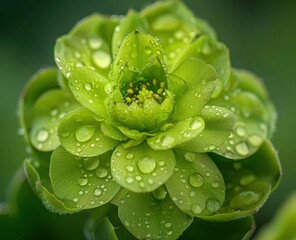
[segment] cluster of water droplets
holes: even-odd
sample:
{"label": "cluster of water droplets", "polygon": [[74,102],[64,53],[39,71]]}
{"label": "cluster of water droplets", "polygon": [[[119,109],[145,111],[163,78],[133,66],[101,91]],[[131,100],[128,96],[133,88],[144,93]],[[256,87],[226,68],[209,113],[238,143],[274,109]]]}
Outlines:
{"label": "cluster of water droplets", "polygon": [[35,127],[33,122],[33,129],[31,137],[31,140],[33,144],[38,150],[43,151],[47,151],[55,149],[60,143],[57,134],[57,130],[58,124],[60,120],[66,113],[69,109],[70,103],[66,101],[61,106],[57,107],[52,107],[48,114],[44,116],[42,116],[42,121],[38,119],[38,115],[36,121],[36,125]]}
{"label": "cluster of water droplets", "polygon": [[236,173],[237,177],[232,179],[232,181],[226,184],[227,191],[232,191],[232,197],[229,203],[230,207],[234,210],[246,210],[257,204],[261,199],[263,194],[259,188],[252,184],[259,180],[253,172],[249,170],[245,170],[242,162],[234,162],[232,168]]}
{"label": "cluster of water droplets", "polygon": [[[190,212],[194,215],[198,215],[204,212],[212,214],[216,212],[220,209],[222,203],[215,196],[218,191],[221,191],[220,186],[221,186],[220,179],[212,172],[207,169],[206,165],[198,161],[198,155],[194,153],[190,152],[185,152],[184,157],[188,162],[200,165],[200,170],[193,170],[196,169],[193,164],[190,168],[183,168],[175,167],[175,175],[178,175],[179,184],[183,185],[183,191],[171,193],[172,199],[175,203],[187,212]],[[209,196],[209,191],[211,193]]]}
{"label": "cluster of water droplets", "polygon": [[148,154],[146,155],[133,153],[128,151],[121,151],[120,149],[116,149],[112,157],[111,161],[112,173],[114,177],[119,183],[127,188],[137,192],[142,192],[151,191],[151,189],[154,189],[163,184],[170,174],[169,165],[172,161],[169,156],[168,159],[160,160]]}
{"label": "cluster of water droplets", "polygon": [[81,175],[77,178],[77,195],[73,198],[73,202],[77,204],[77,207],[84,207],[89,208],[102,205],[106,203],[110,200],[109,193],[113,187],[114,188],[115,181],[112,177],[110,171],[110,165],[108,161],[100,161],[99,156],[94,158],[83,158],[78,165],[79,170]]}

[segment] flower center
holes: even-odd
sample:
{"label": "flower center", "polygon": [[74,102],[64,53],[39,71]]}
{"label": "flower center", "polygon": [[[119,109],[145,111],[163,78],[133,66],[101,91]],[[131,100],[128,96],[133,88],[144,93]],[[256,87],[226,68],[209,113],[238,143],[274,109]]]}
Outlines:
{"label": "flower center", "polygon": [[141,81],[129,82],[128,87],[127,89],[122,91],[124,98],[125,103],[129,105],[134,102],[138,104],[138,105],[142,105],[145,101],[147,99],[153,98],[160,104],[162,103],[165,98],[166,94],[165,91],[165,87],[166,83],[162,81],[159,81],[155,79],[151,80],[153,81]]}

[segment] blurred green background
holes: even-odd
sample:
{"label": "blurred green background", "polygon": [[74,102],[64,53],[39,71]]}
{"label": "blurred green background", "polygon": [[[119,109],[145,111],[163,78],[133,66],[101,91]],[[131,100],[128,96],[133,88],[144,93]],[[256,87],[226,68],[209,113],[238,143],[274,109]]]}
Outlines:
{"label": "blurred green background", "polygon": [[[296,0],[269,0],[264,1],[248,0],[186,0],[185,2],[196,15],[207,20],[216,30],[220,39],[230,48],[232,64],[234,67],[248,69],[260,76],[264,79],[273,101],[278,111],[279,119],[273,141],[280,156],[283,168],[284,174],[281,184],[260,212],[256,214],[256,218],[258,227],[269,221],[281,203],[296,187],[296,149],[295,145],[296,133],[296,93]],[[106,1],[98,0],[60,0],[0,0],[0,100],[1,114],[0,125],[1,139],[0,150],[1,154],[0,163],[0,201],[5,201],[5,193],[10,180],[16,170],[20,167],[26,155],[24,142],[18,135],[17,102],[23,87],[32,74],[40,68],[54,65],[53,56],[53,49],[56,39],[63,34],[67,33],[78,20],[94,12],[99,12],[105,14],[125,14],[129,8],[139,9],[154,1],[148,0],[110,0]]]}

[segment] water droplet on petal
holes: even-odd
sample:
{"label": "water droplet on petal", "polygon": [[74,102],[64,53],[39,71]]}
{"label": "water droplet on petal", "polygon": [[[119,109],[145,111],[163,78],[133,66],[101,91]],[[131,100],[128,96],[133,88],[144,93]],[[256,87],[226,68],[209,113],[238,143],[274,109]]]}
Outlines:
{"label": "water droplet on petal", "polygon": [[203,210],[200,205],[196,204],[193,204],[191,208],[191,211],[195,214],[200,214],[202,211]]}
{"label": "water droplet on petal", "polygon": [[96,169],[96,173],[97,177],[102,178],[106,177],[108,174],[108,172],[106,168],[105,168],[99,167],[101,168]]}
{"label": "water droplet on petal", "polygon": [[134,157],[132,153],[127,153],[125,157],[127,158],[125,159],[132,159]]}
{"label": "water droplet on petal", "polygon": [[97,51],[93,54],[93,60],[95,64],[99,67],[104,69],[109,67],[111,62],[111,58],[109,54],[101,50]]}
{"label": "water droplet on petal", "polygon": [[95,130],[95,128],[93,126],[89,125],[86,125],[79,127],[76,132],[76,139],[80,142],[85,142],[89,140],[93,137]]}
{"label": "water droplet on petal", "polygon": [[184,158],[188,161],[191,162],[195,161],[197,156],[196,155],[195,153],[187,152],[184,154]]}
{"label": "water droplet on petal", "polygon": [[75,202],[78,202],[78,198],[74,198],[73,201],[73,202],[77,203]]}
{"label": "water droplet on petal", "polygon": [[85,160],[84,158],[83,165],[85,169],[90,171],[96,169],[99,165],[99,158],[86,158]]}
{"label": "water droplet on petal", "polygon": [[145,53],[149,55],[152,53],[152,49],[150,47],[146,46],[144,50]]}
{"label": "water droplet on petal", "polygon": [[102,193],[101,189],[98,187],[94,190],[94,195],[96,196],[100,196]]}
{"label": "water droplet on petal", "polygon": [[247,208],[252,205],[257,203],[260,199],[262,194],[258,192],[249,190],[245,190],[247,191],[243,191],[236,195],[235,195],[231,201],[230,206],[234,209],[240,209]]}
{"label": "water droplet on petal", "polygon": [[165,187],[164,186],[160,186],[160,187],[153,191],[152,193],[155,198],[159,200],[160,200],[164,199],[167,195],[167,191]]}
{"label": "water droplet on petal", "polygon": [[254,135],[249,136],[248,140],[250,144],[254,146],[255,147],[257,147],[261,145],[263,141],[263,139],[259,136],[254,134]]}
{"label": "water droplet on petal", "polygon": [[81,186],[83,186],[87,185],[88,181],[86,178],[79,178],[78,180],[78,184]]}
{"label": "water droplet on petal", "polygon": [[167,228],[169,228],[173,225],[169,222],[168,222],[163,225]]}
{"label": "water droplet on petal", "polygon": [[216,212],[218,209],[219,211],[219,209],[221,205],[219,201],[215,199],[212,198],[208,200],[206,204],[206,205],[209,211],[210,210],[212,212]]}
{"label": "water droplet on petal", "polygon": [[175,142],[175,139],[172,137],[168,135],[164,136],[161,140],[162,145],[165,146],[169,146]]}
{"label": "water droplet on petal", "polygon": [[203,177],[202,175],[198,173],[196,173],[192,174],[189,178],[189,183],[194,187],[199,187],[203,185],[204,181]]}
{"label": "water droplet on petal", "polygon": [[242,156],[245,156],[249,154],[249,149],[248,145],[244,142],[242,142],[238,143],[235,147],[235,149],[238,154]]}
{"label": "water droplet on petal", "polygon": [[215,181],[217,182],[214,182],[211,184],[213,188],[218,188],[220,186],[219,182]]}
{"label": "water droplet on petal", "polygon": [[84,85],[86,86],[84,86],[87,91],[91,91],[92,89],[92,84],[88,83],[86,84]]}
{"label": "water droplet on petal", "polygon": [[155,169],[156,165],[155,160],[149,157],[144,157],[144,158],[138,161],[138,166],[141,172],[144,173],[150,173]]}
{"label": "water droplet on petal", "polygon": [[190,124],[191,129],[195,130],[201,128],[202,127],[202,123],[198,120],[194,120],[193,122],[192,120],[191,126]]}
{"label": "water droplet on petal", "polygon": [[134,167],[130,165],[128,165],[125,167],[128,172],[133,172],[134,171]]}
{"label": "water droplet on petal", "polygon": [[255,180],[255,176],[252,174],[247,174],[243,176],[242,176],[240,180],[240,184],[243,186],[245,186],[249,184]]}
{"label": "water droplet on petal", "polygon": [[99,38],[92,38],[89,40],[89,44],[90,48],[95,49],[97,49],[101,47],[103,43],[101,39]]}
{"label": "water droplet on petal", "polygon": [[49,131],[47,129],[43,128],[42,128],[38,130],[37,135],[37,141],[41,143],[43,143],[47,141],[49,137]]}
{"label": "water droplet on petal", "polygon": [[244,128],[240,127],[236,129],[236,134],[240,137],[244,137],[246,133]]}

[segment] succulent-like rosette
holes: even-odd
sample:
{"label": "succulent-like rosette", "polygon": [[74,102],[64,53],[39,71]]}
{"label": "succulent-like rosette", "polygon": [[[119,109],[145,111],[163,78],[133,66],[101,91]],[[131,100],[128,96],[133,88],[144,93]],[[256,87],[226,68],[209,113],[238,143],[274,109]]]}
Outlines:
{"label": "succulent-like rosette", "polygon": [[[274,129],[275,112],[261,81],[251,73],[231,68],[228,49],[219,41],[211,27],[205,22],[196,18],[180,1],[162,1],[139,12],[131,11],[124,17],[93,15],[79,22],[70,33],[58,39],[55,48],[55,60],[58,68],[46,69],[36,74],[25,89],[21,101],[21,121],[27,141],[31,149],[31,158],[25,161],[26,177],[49,210],[60,213],[71,213],[112,204],[117,205],[120,220],[135,237],[141,239],[177,239],[195,218],[214,221],[234,220],[249,216],[260,208],[279,182],[281,171],[276,153],[269,140]],[[107,215],[105,207],[100,217]],[[206,223],[199,220],[196,227]],[[243,222],[249,224],[251,219]]]}

